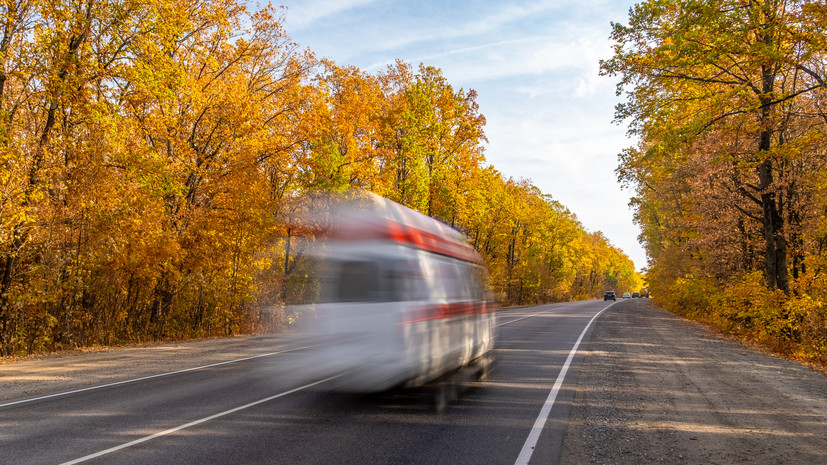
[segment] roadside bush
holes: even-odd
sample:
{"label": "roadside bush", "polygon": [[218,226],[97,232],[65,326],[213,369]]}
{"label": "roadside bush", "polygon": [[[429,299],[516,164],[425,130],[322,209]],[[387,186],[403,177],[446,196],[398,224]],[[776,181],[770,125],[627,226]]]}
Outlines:
{"label": "roadside bush", "polygon": [[795,284],[790,297],[781,291],[766,288],[761,272],[754,272],[720,281],[710,277],[688,275],[673,281],[671,285],[659,287],[656,303],[666,310],[715,327],[725,333],[763,345],[776,353],[803,361],[827,366],[827,278],[801,277]]}

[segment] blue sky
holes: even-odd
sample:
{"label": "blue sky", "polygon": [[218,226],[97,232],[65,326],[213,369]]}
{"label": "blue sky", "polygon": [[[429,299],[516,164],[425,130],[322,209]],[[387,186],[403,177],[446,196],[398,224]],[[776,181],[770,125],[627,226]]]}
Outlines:
{"label": "blue sky", "polygon": [[612,123],[616,97],[614,91],[615,79],[598,76],[599,59],[611,57],[610,22],[626,22],[633,0],[468,1],[310,0],[281,0],[286,9],[286,29],[289,36],[321,57],[333,59],[338,65],[353,65],[375,74],[397,59],[439,67],[454,88],[476,89],[481,112],[486,118],[486,160],[507,177],[531,179],[535,185],[570,209],[588,231],[600,231],[634,261],[638,270],[646,266],[645,254],[637,239],[639,232],[628,205],[630,192],[621,190],[616,180],[617,153],[634,143],[626,137],[626,128]]}

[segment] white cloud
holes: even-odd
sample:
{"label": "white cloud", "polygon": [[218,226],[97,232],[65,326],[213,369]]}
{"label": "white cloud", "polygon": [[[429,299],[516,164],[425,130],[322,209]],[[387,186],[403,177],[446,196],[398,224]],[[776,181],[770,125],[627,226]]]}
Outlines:
{"label": "white cloud", "polygon": [[321,19],[340,14],[344,11],[369,5],[378,0],[304,0],[296,2],[285,2],[288,11],[287,16],[288,31],[298,31],[309,27]]}
{"label": "white cloud", "polygon": [[374,73],[399,58],[418,66],[420,62],[440,68],[453,87],[477,90],[481,113],[486,116],[487,160],[506,176],[529,178],[543,191],[566,205],[589,231],[601,230],[612,243],[625,251],[639,268],[646,266],[645,255],[636,238],[639,231],[627,206],[630,194],[621,190],[616,181],[617,153],[633,143],[625,138],[625,128],[613,126],[614,78],[599,77],[599,59],[611,57],[610,21],[624,21],[625,13],[634,0],[556,0],[525,2],[512,0],[461,2],[423,0],[419,2],[358,0],[316,0],[311,2],[287,0],[287,31],[299,43],[342,64],[357,66]]}
{"label": "white cloud", "polygon": [[[510,4],[500,5],[500,9],[484,16],[478,17],[479,11],[469,10],[463,12],[464,17],[470,20],[466,22],[455,22],[455,18],[446,17],[436,18],[426,22],[416,21],[408,28],[401,29],[390,24],[384,32],[388,40],[379,41],[371,43],[375,51],[399,50],[405,48],[415,48],[416,44],[429,43],[435,43],[442,44],[456,41],[460,42],[465,38],[477,38],[485,36],[501,36],[505,27],[528,17],[539,16],[553,10],[561,8],[560,2],[552,0],[538,3],[528,6],[523,6]],[[505,43],[519,42],[527,39],[521,39],[497,41],[485,45],[468,47],[459,51],[484,48]],[[449,51],[438,54],[450,55],[458,51]]]}
{"label": "white cloud", "polygon": [[584,97],[585,105],[562,103],[553,95],[535,96],[536,106],[504,110],[496,104],[485,113],[488,121],[486,132],[490,142],[486,148],[487,160],[506,176],[531,179],[543,192],[550,194],[573,212],[588,231],[602,231],[614,245],[624,250],[640,269],[646,266],[645,253],[636,240],[640,230],[631,222],[632,212],[628,206],[630,194],[621,190],[616,180],[617,155],[623,148],[633,144],[625,137],[625,129],[611,124],[611,101],[604,102],[602,106],[594,104],[593,100],[602,101],[607,99],[604,91],[590,97]]}

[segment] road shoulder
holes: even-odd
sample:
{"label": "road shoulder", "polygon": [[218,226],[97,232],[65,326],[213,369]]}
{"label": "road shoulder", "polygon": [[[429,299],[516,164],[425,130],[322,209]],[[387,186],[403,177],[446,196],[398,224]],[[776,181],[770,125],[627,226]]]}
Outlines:
{"label": "road shoulder", "polygon": [[741,345],[710,333],[696,325],[661,310],[645,299],[632,299],[615,304],[598,320],[586,352],[561,457],[562,464],[677,463],[762,463],[809,464],[827,462],[827,377],[808,368],[776,357],[747,349]]}

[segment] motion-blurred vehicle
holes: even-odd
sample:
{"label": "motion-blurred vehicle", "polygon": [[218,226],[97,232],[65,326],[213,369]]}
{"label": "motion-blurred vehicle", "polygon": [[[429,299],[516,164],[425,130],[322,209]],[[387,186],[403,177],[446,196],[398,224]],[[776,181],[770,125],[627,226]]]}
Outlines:
{"label": "motion-blurred vehicle", "polygon": [[317,301],[298,309],[306,319],[303,333],[318,346],[304,355],[301,361],[302,369],[317,377],[336,376],[336,390],[367,393],[383,391],[397,387],[418,387],[461,371],[473,369],[480,379],[485,376],[493,360],[495,325],[495,307],[489,298],[486,273],[479,255],[461,233],[438,221],[376,195],[364,193],[358,198],[339,202],[332,210],[336,216],[328,222],[325,240],[318,243],[312,253],[317,266],[319,293]]}
{"label": "motion-blurred vehicle", "polygon": [[614,291],[606,291],[604,295],[604,301],[613,300],[611,301],[616,301],[616,296]]}

